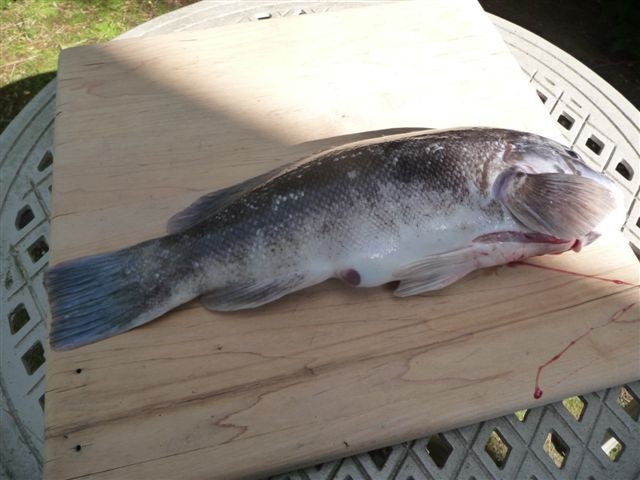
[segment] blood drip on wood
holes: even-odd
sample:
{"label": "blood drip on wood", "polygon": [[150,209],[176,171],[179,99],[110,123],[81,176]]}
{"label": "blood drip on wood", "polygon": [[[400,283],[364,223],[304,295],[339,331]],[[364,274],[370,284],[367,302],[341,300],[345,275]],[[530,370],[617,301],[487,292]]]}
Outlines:
{"label": "blood drip on wood", "polygon": [[587,336],[593,331],[603,328],[613,323],[634,323],[640,321],[640,318],[628,320],[621,320],[622,316],[638,302],[634,302],[618,310],[610,317],[606,323],[597,326],[591,327],[585,332],[571,341],[559,352],[538,367],[536,376],[533,396],[536,400],[541,398],[544,393],[540,386],[540,377],[544,368],[545,368],[562,357],[571,347]]}

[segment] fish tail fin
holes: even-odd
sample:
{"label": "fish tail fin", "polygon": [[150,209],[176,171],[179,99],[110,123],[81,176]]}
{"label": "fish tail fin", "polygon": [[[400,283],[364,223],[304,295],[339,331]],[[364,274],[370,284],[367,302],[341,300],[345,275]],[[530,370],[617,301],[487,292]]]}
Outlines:
{"label": "fish tail fin", "polygon": [[128,249],[71,260],[57,265],[48,270],[45,276],[45,286],[48,293],[52,316],[50,335],[50,345],[55,350],[67,350],[82,346],[120,333],[152,320],[146,312],[144,291],[135,275],[128,269],[136,253],[133,247]]}

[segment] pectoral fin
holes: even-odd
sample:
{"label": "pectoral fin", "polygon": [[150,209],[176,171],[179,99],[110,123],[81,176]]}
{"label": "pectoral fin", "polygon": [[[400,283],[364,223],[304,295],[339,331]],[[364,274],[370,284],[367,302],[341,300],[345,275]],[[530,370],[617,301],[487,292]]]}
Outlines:
{"label": "pectoral fin", "polygon": [[425,257],[399,268],[394,274],[394,278],[401,280],[399,285],[393,293],[397,296],[403,297],[441,289],[459,280],[477,268],[473,247],[468,247],[457,250]]}
{"label": "pectoral fin", "polygon": [[401,281],[394,294],[402,297],[441,289],[461,279],[472,271],[483,268],[506,264],[534,256],[567,251],[573,244],[573,240],[567,241],[541,234],[512,231],[498,231],[479,236],[468,246],[455,250],[425,257],[399,268],[394,274],[394,278]]}
{"label": "pectoral fin", "polygon": [[564,239],[581,238],[593,230],[615,207],[616,201],[609,189],[586,177],[571,174],[557,173],[529,174],[512,169],[501,174],[494,184],[494,196],[504,204],[519,222],[533,231]]}

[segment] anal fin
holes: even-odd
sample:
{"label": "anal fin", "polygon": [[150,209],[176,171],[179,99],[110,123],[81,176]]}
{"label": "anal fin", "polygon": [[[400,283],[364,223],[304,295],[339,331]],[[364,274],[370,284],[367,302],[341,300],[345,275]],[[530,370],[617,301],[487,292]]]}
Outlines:
{"label": "anal fin", "polygon": [[202,295],[201,302],[209,311],[232,311],[253,308],[272,302],[286,295],[319,283],[327,279],[330,275],[314,275],[300,273],[274,280],[248,281],[233,284]]}

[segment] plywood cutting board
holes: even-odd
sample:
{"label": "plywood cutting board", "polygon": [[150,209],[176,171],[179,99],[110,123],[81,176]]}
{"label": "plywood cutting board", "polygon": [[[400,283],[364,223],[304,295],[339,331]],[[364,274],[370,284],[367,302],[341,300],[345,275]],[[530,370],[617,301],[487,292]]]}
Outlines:
{"label": "plywood cutting board", "polygon": [[[194,302],[147,326],[97,344],[65,353],[48,352],[48,384],[46,396],[46,477],[50,479],[85,478],[225,478],[272,473],[374,448],[640,377],[638,309],[635,305],[618,318],[613,316],[638,299],[637,287],[521,265],[480,272],[439,293],[405,299],[393,299],[390,288],[352,289],[331,281],[260,309],[234,314],[211,314]],[[117,248],[163,234],[167,218],[201,195],[345,140],[334,137],[381,129],[492,124],[560,137],[520,70],[477,4],[470,0],[442,0],[360,9],[166,36],[122,41],[63,52],[59,72],[55,146],[53,262]],[[623,239],[612,236],[582,251],[534,260],[536,264],[639,284],[637,263]],[[537,372],[543,397],[534,399]],[[539,368],[571,344],[557,360]]]}

